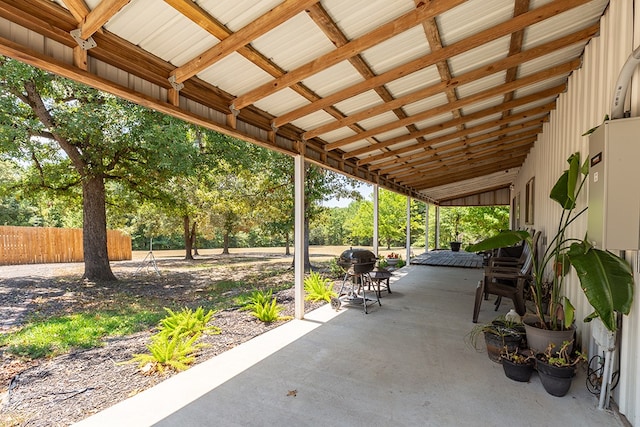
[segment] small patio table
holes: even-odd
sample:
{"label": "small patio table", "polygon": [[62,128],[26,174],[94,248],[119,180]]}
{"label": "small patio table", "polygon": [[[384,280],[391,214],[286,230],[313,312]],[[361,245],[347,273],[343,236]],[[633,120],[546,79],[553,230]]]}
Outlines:
{"label": "small patio table", "polygon": [[391,272],[381,267],[375,267],[369,274],[372,282],[374,283],[375,290],[379,299],[381,296],[381,286],[385,287],[389,295],[392,293],[390,287],[389,281],[392,274]]}

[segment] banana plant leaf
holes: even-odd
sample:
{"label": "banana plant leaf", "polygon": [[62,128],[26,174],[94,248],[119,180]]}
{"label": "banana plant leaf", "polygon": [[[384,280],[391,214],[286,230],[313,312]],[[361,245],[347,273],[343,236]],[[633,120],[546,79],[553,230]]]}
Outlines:
{"label": "banana plant leaf", "polygon": [[516,231],[512,230],[506,230],[475,244],[468,246],[464,249],[468,252],[478,252],[511,246],[524,240],[530,240],[531,236],[527,231],[521,230]]}
{"label": "banana plant leaf", "polygon": [[584,241],[580,243],[573,243],[568,252],[568,257],[577,274],[584,292],[595,312],[584,320],[588,321],[595,317],[599,317],[608,330],[613,331],[617,330],[616,312],[629,314],[633,298],[633,288],[634,284],[633,273],[628,263],[610,252],[594,248],[588,242]]}

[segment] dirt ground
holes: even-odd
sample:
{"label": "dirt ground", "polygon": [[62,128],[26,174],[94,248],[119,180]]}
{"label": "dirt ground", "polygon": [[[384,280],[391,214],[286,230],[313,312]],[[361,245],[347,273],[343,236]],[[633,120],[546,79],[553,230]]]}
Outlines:
{"label": "dirt ground", "polygon": [[[156,273],[145,252],[135,253],[132,261],[112,263],[112,269],[120,281],[107,284],[96,284],[81,280],[83,264],[62,264],[11,266],[0,266],[0,334],[20,326],[34,313],[41,315],[59,315],[106,307],[113,298],[123,293],[145,305],[198,307],[207,297],[206,289],[212,282],[220,280],[240,280],[247,275],[258,274],[268,263],[284,272],[268,277],[271,285],[293,281],[293,271],[288,269],[293,259],[276,250],[251,252],[236,250],[229,256],[219,255],[219,250],[203,251],[196,261],[183,261],[181,252],[153,252],[160,275]],[[143,375],[136,364],[124,363],[137,353],[145,353],[152,329],[124,337],[108,338],[102,347],[88,350],[78,350],[50,359],[22,360],[0,349],[0,426],[66,426],[153,386],[171,375]],[[218,335],[203,336],[202,341],[206,345],[198,355],[197,364],[280,325],[282,321],[266,324],[258,320],[248,312],[234,309],[216,312],[211,324],[223,331]],[[292,317],[294,308],[293,288],[275,293],[278,303],[284,307],[282,315]],[[332,258],[345,248],[315,248],[312,254],[312,263]],[[306,302],[305,311],[313,310],[322,304]]]}

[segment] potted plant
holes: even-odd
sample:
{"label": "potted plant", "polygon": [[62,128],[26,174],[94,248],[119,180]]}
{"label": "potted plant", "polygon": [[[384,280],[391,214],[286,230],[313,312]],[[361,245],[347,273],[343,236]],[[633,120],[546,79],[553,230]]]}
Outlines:
{"label": "potted plant", "polygon": [[481,332],[484,335],[484,339],[489,359],[496,363],[500,363],[500,355],[502,351],[516,351],[520,348],[524,347],[525,339],[525,330],[521,322],[509,320],[502,314],[489,323],[476,325],[469,333],[467,337],[469,344],[477,350],[479,350],[478,345],[478,339]]}
{"label": "potted plant", "polygon": [[506,346],[501,353],[500,357],[505,375],[512,380],[520,382],[528,382],[533,372],[535,363],[535,356],[529,349],[522,350],[518,349],[514,350],[509,350]]}
{"label": "potted plant", "polygon": [[462,215],[457,209],[454,214],[453,219],[454,231],[455,241],[450,242],[450,247],[453,252],[457,252],[460,250],[462,242],[460,240],[460,232],[459,228]]}
{"label": "potted plant", "polygon": [[550,394],[559,397],[566,395],[571,386],[572,380],[575,375],[576,367],[581,363],[587,360],[585,355],[578,351],[572,351],[573,341],[564,341],[558,351],[555,350],[555,344],[550,343],[544,353],[536,354],[536,365],[538,373],[544,388]]}
{"label": "potted plant", "polygon": [[399,254],[392,252],[386,256],[386,262],[388,266],[395,267],[399,262],[402,258]]}
{"label": "potted plant", "polygon": [[[555,184],[550,193],[550,198],[560,204],[562,211],[555,234],[551,236],[546,250],[540,254],[533,246],[531,233],[524,231],[504,231],[479,243],[467,247],[467,251],[473,252],[484,251],[509,246],[521,241],[530,246],[534,257],[531,291],[535,307],[535,322],[527,322],[527,339],[531,348],[547,348],[545,344],[533,344],[537,341],[529,335],[530,330],[561,331],[568,333],[568,340],[573,340],[573,319],[574,309],[569,300],[563,296],[562,288],[565,275],[570,271],[571,265],[575,269],[582,288],[594,311],[583,320],[587,322],[598,317],[609,331],[615,331],[617,327],[616,313],[629,314],[633,297],[633,273],[628,263],[623,259],[608,251],[594,248],[588,241],[567,236],[567,228],[586,211],[586,207],[576,211],[578,198],[586,182],[588,174],[588,160],[581,164],[580,153],[575,153],[568,158],[569,166]],[[545,303],[545,288],[549,288],[548,312]],[[559,348],[567,338],[565,336],[555,348]],[[545,273],[553,275],[551,280],[546,280]]]}

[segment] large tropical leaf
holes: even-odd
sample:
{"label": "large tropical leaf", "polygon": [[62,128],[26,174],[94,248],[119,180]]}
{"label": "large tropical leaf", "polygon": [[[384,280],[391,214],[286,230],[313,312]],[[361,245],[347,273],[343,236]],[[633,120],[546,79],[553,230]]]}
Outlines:
{"label": "large tropical leaf", "polygon": [[[633,288],[634,284],[633,273],[628,263],[610,252],[594,248],[586,242],[572,244],[569,250],[568,255],[571,263],[576,270],[582,288],[589,302],[593,307],[597,315],[608,329],[614,332],[617,328],[616,319],[616,312],[629,314],[633,298]],[[585,321],[589,321],[594,315],[588,317]]]}
{"label": "large tropical leaf", "polygon": [[511,246],[523,240],[530,240],[531,236],[527,231],[521,230],[517,231],[509,230],[505,230],[496,235],[477,243],[466,247],[466,252],[477,252],[484,251]]}
{"label": "large tropical leaf", "polygon": [[574,153],[566,160],[569,164],[569,169],[564,171],[550,192],[550,198],[558,202],[564,209],[569,210],[575,208],[577,183],[581,172],[580,156],[579,153]]}

